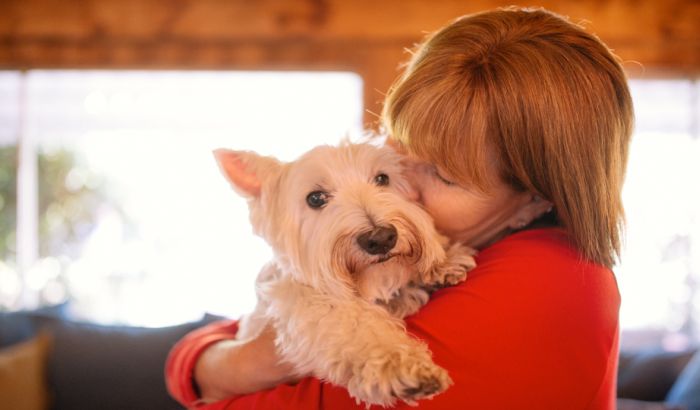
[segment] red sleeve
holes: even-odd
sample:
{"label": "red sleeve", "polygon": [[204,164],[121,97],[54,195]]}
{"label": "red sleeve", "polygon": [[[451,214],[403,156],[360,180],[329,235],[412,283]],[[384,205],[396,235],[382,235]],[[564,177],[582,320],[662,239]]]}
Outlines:
{"label": "red sleeve", "polygon": [[191,408],[197,406],[199,397],[195,389],[193,375],[196,362],[199,356],[208,346],[219,341],[235,338],[239,326],[236,321],[225,320],[212,323],[189,333],[172,348],[166,361],[165,374],[168,391],[175,399],[186,407]]}
{"label": "red sleeve", "polygon": [[[447,369],[455,384],[433,399],[420,401],[420,409],[614,409],[615,384],[617,363],[619,294],[614,276],[610,270],[581,260],[579,254],[571,248],[564,233],[557,229],[540,229],[514,234],[482,251],[477,260],[478,266],[463,284],[436,292],[429,303],[407,321],[408,332],[428,343],[436,363]],[[308,377],[296,386],[282,386],[260,393],[233,398],[204,408],[211,409],[363,409],[364,405],[356,405],[344,389]],[[408,409],[408,405],[400,404],[394,408]]]}

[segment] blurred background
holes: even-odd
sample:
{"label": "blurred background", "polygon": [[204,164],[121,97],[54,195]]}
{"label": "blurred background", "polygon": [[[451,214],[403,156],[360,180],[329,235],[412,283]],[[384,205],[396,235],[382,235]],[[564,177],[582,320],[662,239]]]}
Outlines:
{"label": "blurred background", "polygon": [[[383,97],[412,47],[423,35],[464,14],[506,5],[497,1],[342,0],[274,1],[3,0],[0,4],[0,310],[11,311],[70,302],[71,316],[94,322],[158,327],[199,319],[205,311],[235,318],[254,307],[253,280],[271,254],[266,245],[251,233],[245,202],[234,194],[219,173],[210,151],[218,147],[250,149],[289,160],[317,144],[332,143],[376,127]],[[623,345],[683,349],[700,339],[700,90],[700,3],[694,0],[575,0],[521,4],[545,7],[581,23],[607,43],[622,60],[631,80],[637,120],[624,195],[629,222],[623,259],[616,272],[623,298],[622,312]]]}

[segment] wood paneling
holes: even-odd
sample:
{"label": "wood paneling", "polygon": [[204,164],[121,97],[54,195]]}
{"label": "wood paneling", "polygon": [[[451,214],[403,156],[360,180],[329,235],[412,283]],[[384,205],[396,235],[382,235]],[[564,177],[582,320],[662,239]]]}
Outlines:
{"label": "wood paneling", "polygon": [[[0,5],[0,68],[70,67],[225,69],[350,70],[360,73],[365,81],[365,103],[369,111],[378,112],[383,94],[398,72],[397,67],[407,56],[404,49],[413,45],[426,33],[436,29],[458,16],[500,6],[505,3],[488,0],[461,1],[453,0],[99,0],[1,0]],[[564,0],[560,1],[544,0],[537,4],[581,22],[598,35],[623,59],[631,76],[696,75],[700,74],[700,0]]]}

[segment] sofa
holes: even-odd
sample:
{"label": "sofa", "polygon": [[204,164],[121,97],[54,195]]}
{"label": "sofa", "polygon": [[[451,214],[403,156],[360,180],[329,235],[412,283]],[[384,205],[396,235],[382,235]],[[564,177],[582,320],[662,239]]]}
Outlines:
{"label": "sofa", "polygon": [[[26,410],[45,409],[70,410],[76,409],[129,410],[182,409],[168,394],[164,385],[163,372],[166,357],[172,346],[189,331],[222,318],[208,315],[197,321],[164,328],[144,328],[124,326],[106,326],[72,320],[67,317],[67,304],[32,311],[0,313],[0,409]],[[618,410],[658,410],[677,409],[700,410],[700,354],[693,349],[677,352],[668,352],[661,349],[621,352],[618,379]]]}
{"label": "sofa", "polygon": [[617,390],[618,402],[618,410],[658,410],[677,409],[700,410],[700,352],[695,348],[673,352],[666,351],[660,348],[652,348],[634,351],[621,351],[619,361]]}
{"label": "sofa", "polygon": [[66,316],[67,306],[62,305],[28,312],[0,313],[0,409],[26,410],[43,409],[69,410],[74,409],[129,410],[182,409],[167,393],[163,376],[165,360],[171,347],[188,332],[220,318],[208,315],[197,321],[164,328],[145,328],[125,326],[107,326],[71,320]]}

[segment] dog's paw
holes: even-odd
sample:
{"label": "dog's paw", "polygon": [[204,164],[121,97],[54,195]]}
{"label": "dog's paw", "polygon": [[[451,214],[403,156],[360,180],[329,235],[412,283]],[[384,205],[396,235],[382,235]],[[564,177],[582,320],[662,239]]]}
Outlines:
{"label": "dog's paw", "polygon": [[415,405],[417,400],[424,399],[428,399],[446,390],[452,383],[452,381],[446,371],[433,363],[431,362],[425,363],[418,363],[413,373],[413,377],[405,380],[404,386],[399,391],[395,392],[396,396],[401,400],[411,405]]}
{"label": "dog's paw", "polygon": [[476,265],[474,257],[478,252],[474,249],[459,243],[454,243],[447,249],[445,262],[441,263],[432,270],[426,284],[436,289],[444,287],[452,286],[462,282],[467,278],[467,272],[473,269]]}
{"label": "dog's paw", "polygon": [[417,404],[417,400],[430,398],[444,391],[451,385],[452,381],[446,371],[432,362],[429,352],[424,346],[417,346],[410,351],[395,351],[384,355],[383,360],[371,359],[366,362],[359,373],[352,377],[348,386],[349,393],[359,402],[363,401],[367,406],[372,405],[391,406],[398,399],[412,405]]}
{"label": "dog's paw", "polygon": [[412,285],[408,285],[400,289],[390,301],[377,301],[376,303],[384,307],[393,317],[404,318],[415,313],[428,302],[430,294],[426,289]]}

